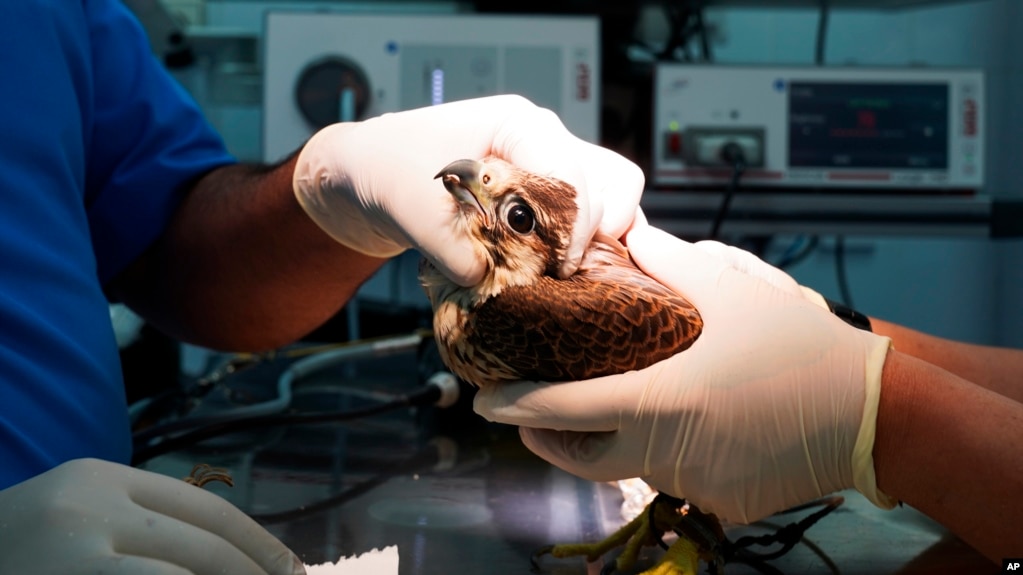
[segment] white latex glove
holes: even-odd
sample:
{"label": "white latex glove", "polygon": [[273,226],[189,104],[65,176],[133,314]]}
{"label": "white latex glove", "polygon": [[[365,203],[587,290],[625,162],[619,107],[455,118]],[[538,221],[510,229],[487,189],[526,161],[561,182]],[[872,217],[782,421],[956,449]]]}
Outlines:
{"label": "white latex glove", "polygon": [[454,160],[496,155],[527,170],[559,178],[577,187],[579,215],[569,255],[561,272],[564,277],[574,272],[592,235],[597,229],[619,239],[632,223],[645,181],[641,170],[626,158],[573,136],[553,113],[517,96],[493,96],[385,115],[360,122],[335,124],[322,129],[307,142],[298,158],[293,182],[297,200],[317,224],[339,242],[359,252],[378,257],[393,257],[409,247],[418,249],[452,280],[464,285],[477,284],[485,270],[483,260],[457,226],[461,221],[458,208],[435,174]]}
{"label": "white latex glove", "polygon": [[892,507],[893,501],[877,490],[872,458],[881,373],[890,340],[849,326],[818,305],[735,268],[725,260],[651,227],[638,227],[625,237],[633,257],[644,271],[692,301],[704,318],[705,329],[690,349],[643,370],[585,381],[551,384],[526,382],[480,389],[474,408],[487,419],[523,426],[520,435],[529,448],[552,463],[582,477],[602,481],[638,476],[663,492],[688,499],[703,510],[733,522],[750,522],[838,490],[855,487],[880,507]]}
{"label": "white latex glove", "polygon": [[782,270],[769,264],[750,252],[712,240],[705,240],[694,243],[694,245],[723,260],[727,265],[747,274],[766,281],[777,288],[790,294],[803,297],[808,300],[825,309],[830,309],[824,297],[815,290],[799,284],[788,274]]}
{"label": "white latex glove", "polygon": [[302,564],[292,552],[258,524],[224,499],[178,479],[91,458],[71,461],[0,492],[0,573],[71,575],[77,574],[140,575],[230,574],[245,575],[296,575],[306,573]]}

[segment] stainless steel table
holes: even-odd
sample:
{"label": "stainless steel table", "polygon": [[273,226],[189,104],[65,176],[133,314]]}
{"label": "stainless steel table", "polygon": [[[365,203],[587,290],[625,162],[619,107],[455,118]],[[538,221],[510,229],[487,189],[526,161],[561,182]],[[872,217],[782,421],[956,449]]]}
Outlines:
{"label": "stainless steel table", "polygon": [[[176,453],[153,460],[147,467],[176,476],[186,476],[194,463],[201,462],[227,467],[235,479],[234,488],[215,483],[207,486],[259,520],[311,565],[391,545],[398,546],[401,574],[529,574],[531,553],[546,543],[601,539],[623,523],[620,513],[621,492],[614,486],[583,481],[550,466],[524,449],[513,429],[476,422],[455,435],[424,431],[421,415],[402,413],[348,425],[318,425],[266,432],[236,444]],[[968,573],[994,572],[998,568],[914,509],[878,510],[853,492],[845,494],[845,504],[810,528],[803,543],[770,564],[783,573],[857,574]],[[541,560],[541,572],[555,575],[599,573],[602,563],[587,564],[581,559],[546,559]],[[777,517],[754,526],[725,526],[730,538],[749,533],[763,533],[807,514]],[[728,565],[729,575],[759,572],[743,565]],[[643,555],[642,565],[650,566],[661,552],[652,548]]]}
{"label": "stainless steel table", "polygon": [[[550,543],[600,540],[622,525],[622,492],[615,486],[582,480],[553,467],[523,448],[515,428],[487,423],[470,411],[471,398],[465,397],[452,408],[402,409],[351,422],[267,428],[215,438],[187,451],[172,452],[147,462],[146,468],[177,477],[186,477],[197,462],[228,468],[235,487],[212,482],[205,488],[219,494],[262,523],[310,565],[397,544],[402,575],[452,574],[529,574],[530,558],[539,547]],[[803,542],[770,564],[785,574],[853,574],[974,573],[994,572],[998,568],[917,511],[907,507],[880,511],[855,492],[849,492],[842,506],[809,529]],[[298,412],[348,409],[372,404],[375,393],[400,393],[417,389],[419,376],[432,356],[404,353],[347,364],[306,379],[292,389],[291,410]],[[226,397],[254,397],[275,386],[279,367],[262,376],[257,368],[234,383]],[[603,563],[545,557],[540,562],[541,572],[556,575],[599,573]],[[730,540],[746,534],[763,534],[810,514],[806,512],[776,517],[753,526],[725,526]],[[643,554],[641,565],[650,567],[662,552],[654,547]],[[740,564],[726,566],[729,575],[759,572]]]}

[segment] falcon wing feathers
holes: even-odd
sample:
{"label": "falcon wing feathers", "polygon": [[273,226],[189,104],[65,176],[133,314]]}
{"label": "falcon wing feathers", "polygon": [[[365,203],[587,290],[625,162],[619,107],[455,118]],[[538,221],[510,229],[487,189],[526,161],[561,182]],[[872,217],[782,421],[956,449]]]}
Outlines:
{"label": "falcon wing feathers", "polygon": [[643,273],[627,258],[595,243],[589,251],[601,256],[564,281],[544,276],[535,285],[510,287],[478,308],[466,331],[471,348],[483,349],[506,365],[520,379],[555,381],[584,379],[644,368],[686,349],[695,341],[702,329],[702,320],[694,307],[686,300]]}

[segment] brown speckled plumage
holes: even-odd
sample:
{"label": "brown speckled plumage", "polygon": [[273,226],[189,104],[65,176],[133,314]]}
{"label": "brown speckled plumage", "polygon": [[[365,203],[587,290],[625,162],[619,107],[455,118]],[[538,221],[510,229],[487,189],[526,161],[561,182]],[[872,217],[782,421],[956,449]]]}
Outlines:
{"label": "brown speckled plumage", "polygon": [[[434,310],[434,331],[444,363],[460,378],[480,386],[516,380],[566,381],[590,378],[643,368],[688,348],[700,334],[703,321],[690,303],[641,272],[616,240],[599,237],[590,243],[579,271],[563,280],[556,273],[565,254],[577,212],[574,188],[561,181],[524,172],[499,159],[489,158],[479,162],[462,161],[456,170],[446,168],[439,176],[461,205],[465,232],[473,237],[489,268],[482,282],[467,288],[455,285],[424,260],[420,276]],[[522,207],[533,213],[535,224],[528,233],[516,232],[509,224],[510,214],[522,216]]]}

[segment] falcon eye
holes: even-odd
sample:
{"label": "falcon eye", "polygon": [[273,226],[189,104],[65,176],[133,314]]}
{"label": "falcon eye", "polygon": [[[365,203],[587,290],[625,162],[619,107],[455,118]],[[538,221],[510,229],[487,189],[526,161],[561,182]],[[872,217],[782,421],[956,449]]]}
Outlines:
{"label": "falcon eye", "polygon": [[511,229],[520,234],[528,234],[535,228],[535,218],[531,209],[527,206],[523,204],[514,204],[508,210],[506,217],[507,223]]}

